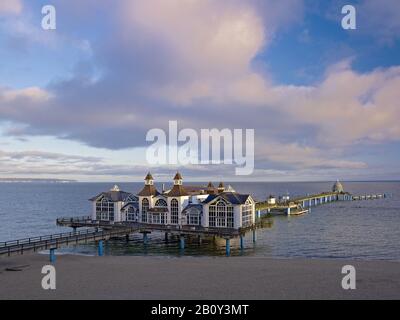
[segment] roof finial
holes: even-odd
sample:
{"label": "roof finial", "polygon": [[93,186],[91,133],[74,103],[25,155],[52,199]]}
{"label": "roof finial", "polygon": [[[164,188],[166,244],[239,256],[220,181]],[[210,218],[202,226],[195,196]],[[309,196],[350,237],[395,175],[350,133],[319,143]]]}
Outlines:
{"label": "roof finial", "polygon": [[110,191],[116,191],[116,192],[120,191],[120,189],[118,185],[114,185],[113,188],[112,187]]}

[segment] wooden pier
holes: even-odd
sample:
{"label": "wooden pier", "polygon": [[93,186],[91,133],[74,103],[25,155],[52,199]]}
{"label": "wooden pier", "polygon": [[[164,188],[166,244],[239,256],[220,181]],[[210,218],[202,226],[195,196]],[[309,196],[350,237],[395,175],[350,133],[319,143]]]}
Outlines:
{"label": "wooden pier", "polygon": [[[122,222],[114,223],[92,220],[90,216],[66,218],[60,218],[56,220],[58,226],[74,228],[72,232],[61,233],[44,236],[28,238],[4,242],[0,242],[0,256],[5,255],[10,256],[14,254],[23,254],[26,252],[50,249],[50,260],[54,261],[54,250],[63,246],[85,242],[98,242],[99,255],[103,255],[103,242],[112,238],[123,237],[129,238],[129,234],[140,233],[143,235],[143,243],[146,244],[148,240],[148,234],[154,232],[160,232],[165,234],[167,241],[169,235],[173,235],[179,237],[179,245],[180,249],[184,249],[185,245],[185,237],[194,236],[198,236],[200,240],[204,237],[218,237],[226,240],[226,254],[230,256],[230,240],[234,238],[240,238],[240,248],[243,249],[244,245],[243,237],[248,232],[252,232],[253,242],[256,242],[256,230],[259,228],[264,228],[266,222],[261,217],[261,210],[268,213],[274,210],[280,211],[289,215],[303,212],[305,208],[311,208],[311,207],[335,201],[345,201],[379,199],[386,198],[385,194],[354,196],[348,193],[341,193],[329,192],[295,198],[287,202],[271,204],[267,201],[257,202],[256,205],[257,216],[256,223],[245,228],[238,229],[205,227],[199,226],[182,226],[153,224],[133,222]],[[76,230],[79,228],[86,228],[83,230]]]}
{"label": "wooden pier", "polygon": [[[118,238],[125,237],[128,239],[130,234],[139,233],[143,234],[143,243],[146,244],[148,240],[148,234],[154,232],[165,233],[167,240],[169,235],[178,236],[180,249],[184,249],[185,245],[185,237],[192,236],[198,236],[200,239],[204,237],[217,237],[226,239],[226,245],[227,255],[230,255],[230,240],[234,238],[240,238],[240,248],[244,249],[243,238],[247,232],[253,232],[253,241],[256,242],[256,229],[265,227],[265,223],[259,218],[255,224],[248,227],[239,229],[203,227],[199,226],[177,226],[153,224],[128,222],[112,223],[91,220],[87,215],[83,217],[63,218],[59,218],[56,222],[58,226],[69,227],[73,228],[72,232],[61,233],[43,236],[27,238],[4,242],[0,242],[0,256],[5,255],[9,256],[17,254],[23,254],[30,251],[49,250],[54,250],[58,248],[72,244],[94,242],[98,242],[100,256],[103,252],[103,242],[112,238]],[[83,230],[76,230],[79,228],[86,228]]]}

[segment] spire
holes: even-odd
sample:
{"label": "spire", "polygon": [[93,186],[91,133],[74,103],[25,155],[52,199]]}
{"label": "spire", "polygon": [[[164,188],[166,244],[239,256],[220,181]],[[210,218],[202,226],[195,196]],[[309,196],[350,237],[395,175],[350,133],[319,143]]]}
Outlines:
{"label": "spire", "polygon": [[174,185],[182,185],[183,179],[180,173],[178,172],[177,172],[174,178]]}
{"label": "spire", "polygon": [[224,192],[225,188],[223,182],[220,182],[218,186],[218,193],[220,193]]}
{"label": "spire", "polygon": [[152,185],[154,184],[154,180],[150,172],[149,171],[145,178],[144,181],[145,179],[145,185]]}

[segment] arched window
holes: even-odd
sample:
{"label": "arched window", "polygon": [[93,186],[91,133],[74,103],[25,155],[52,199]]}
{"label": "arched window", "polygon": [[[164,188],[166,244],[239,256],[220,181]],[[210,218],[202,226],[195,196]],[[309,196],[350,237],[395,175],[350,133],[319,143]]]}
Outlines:
{"label": "arched window", "polygon": [[158,199],[155,204],[156,207],[167,207],[167,202],[163,199]]}
{"label": "arched window", "polygon": [[253,207],[251,202],[249,198],[244,205],[242,207],[242,227],[246,227],[252,225],[253,221]]}
{"label": "arched window", "polygon": [[142,222],[147,222],[147,212],[149,208],[149,202],[147,198],[144,198],[142,201]]}
{"label": "arched window", "polygon": [[234,226],[234,219],[233,206],[222,201],[218,201],[218,202],[209,206],[209,226],[212,227],[222,227],[233,228]]}
{"label": "arched window", "polygon": [[105,198],[100,198],[96,203],[96,219],[98,220],[109,221],[113,221],[114,219],[114,203],[111,201],[109,201]]}
{"label": "arched window", "polygon": [[221,227],[225,227],[226,225],[226,206],[224,202],[221,201],[217,203],[217,209],[216,222],[216,226]]}
{"label": "arched window", "polygon": [[179,205],[177,200],[176,199],[172,199],[171,202],[171,224],[178,224],[179,218]]}
{"label": "arched window", "polygon": [[137,222],[138,220],[138,216],[136,208],[132,205],[129,205],[126,211],[127,219],[127,221],[132,221]]}

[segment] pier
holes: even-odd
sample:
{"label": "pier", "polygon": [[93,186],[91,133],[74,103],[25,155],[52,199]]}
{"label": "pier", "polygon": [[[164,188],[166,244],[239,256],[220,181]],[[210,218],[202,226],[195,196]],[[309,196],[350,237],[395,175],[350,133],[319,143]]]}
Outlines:
{"label": "pier", "polygon": [[[254,225],[244,228],[239,229],[221,228],[206,228],[198,226],[194,227],[190,226],[178,226],[124,222],[120,223],[111,223],[96,221],[92,221],[88,215],[83,217],[63,218],[56,219],[57,226],[69,227],[74,228],[72,232],[61,233],[43,236],[27,238],[4,242],[0,242],[0,256],[4,255],[9,256],[17,254],[23,254],[31,251],[50,250],[50,260],[54,260],[54,250],[72,244],[94,242],[98,242],[98,252],[99,256],[103,255],[103,248],[104,242],[113,238],[120,238],[124,237],[129,240],[129,235],[140,232],[143,236],[143,243],[148,244],[148,234],[155,232],[165,233],[166,242],[168,242],[168,235],[178,236],[179,240],[179,247],[182,251],[185,247],[185,237],[197,236],[201,244],[202,238],[208,237],[213,238],[218,237],[226,240],[226,254],[230,256],[230,240],[236,238],[240,238],[240,249],[244,249],[244,243],[243,238],[247,232],[252,232],[253,242],[256,242],[256,229],[265,227],[265,223],[259,219]],[[79,228],[86,228],[83,230],[76,230]]]}
{"label": "pier", "polygon": [[36,237],[27,238],[4,242],[0,242],[0,256],[5,255],[10,256],[16,254],[23,254],[30,251],[49,250],[53,250],[69,244],[76,244],[84,242],[106,240],[119,236],[131,233],[135,230],[127,226],[109,229],[88,229],[76,231],[76,229],[71,232],[61,233]]}
{"label": "pier", "polygon": [[257,216],[261,216],[261,212],[263,211],[267,213],[283,213],[289,215],[302,213],[308,211],[304,209],[308,209],[320,205],[338,201],[352,201],[371,200],[382,199],[387,197],[385,193],[380,194],[360,195],[352,195],[349,193],[326,192],[318,194],[304,196],[302,197],[298,197],[284,202],[274,203],[269,203],[268,200],[259,202],[257,202],[255,207],[257,212]]}
{"label": "pier", "polygon": [[[122,212],[117,212],[119,219],[107,219],[103,217],[97,218],[97,213],[90,216],[58,218],[55,223],[59,226],[72,228],[73,232],[68,232],[4,242],[0,242],[0,255],[24,254],[25,252],[43,250],[50,250],[50,261],[55,262],[55,250],[63,246],[85,242],[98,242],[98,256],[104,255],[104,242],[114,238],[121,238],[125,237],[128,241],[131,234],[137,233],[142,234],[144,246],[149,242],[148,235],[154,232],[165,233],[165,242],[169,242],[169,236],[177,237],[180,251],[185,249],[185,239],[192,237],[197,238],[200,244],[204,238],[217,238],[225,239],[226,253],[228,257],[231,253],[231,239],[239,238],[240,249],[244,250],[244,236],[251,231],[254,244],[257,239],[256,229],[267,227],[268,221],[262,218],[262,214],[275,214],[298,215],[308,212],[312,207],[338,201],[372,200],[385,198],[387,194],[376,194],[355,196],[345,192],[341,183],[337,181],[330,192],[326,192],[289,199],[288,195],[277,201],[273,198],[257,202],[252,199],[250,195],[241,195],[231,189],[225,190],[222,182],[216,190],[210,183],[208,187],[210,194],[196,193],[200,200],[196,205],[190,202],[187,208],[190,218],[196,218],[196,224],[170,223],[167,218],[168,207],[164,199],[166,195],[157,195],[158,199],[154,208],[148,208],[150,219],[132,221],[128,219],[121,219]],[[204,206],[216,199],[220,199],[221,206],[224,219],[226,218],[225,203],[231,201],[236,207],[238,220],[228,225],[225,220],[203,225],[198,210],[198,206]],[[121,191],[116,185],[111,191],[102,193],[92,199],[94,210],[102,206],[101,202],[96,202],[99,198],[102,202],[106,196],[117,198],[116,202],[109,200],[114,207],[114,203],[122,205],[121,199],[125,196],[128,200],[125,207],[133,209],[132,214],[139,213],[134,207],[135,199],[134,195]],[[178,172],[174,179],[174,186],[171,192],[172,198],[187,197],[186,192],[182,187],[182,177]],[[147,203],[147,192],[151,194],[156,191],[153,187],[151,174],[145,177],[146,184],[139,196],[143,198],[142,205]],[[246,224],[242,224],[242,210],[248,209],[251,205],[252,219],[250,223],[247,215]],[[236,219],[231,205],[231,220]],[[214,219],[217,219],[215,207],[213,207]],[[177,211],[179,207],[175,207],[175,215]]]}

